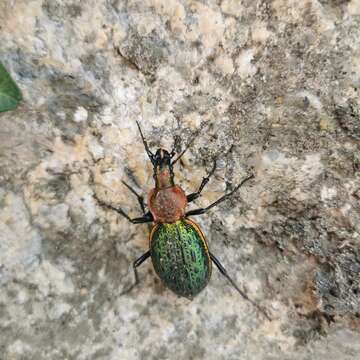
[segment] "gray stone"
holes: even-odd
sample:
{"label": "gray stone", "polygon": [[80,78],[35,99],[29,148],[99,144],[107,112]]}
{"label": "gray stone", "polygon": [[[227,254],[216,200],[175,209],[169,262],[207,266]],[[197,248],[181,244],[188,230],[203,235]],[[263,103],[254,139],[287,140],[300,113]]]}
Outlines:
{"label": "gray stone", "polygon": [[[360,270],[360,115],[360,1],[340,1],[256,1],[104,0],[79,2],[71,0],[10,0],[0,2],[0,59],[23,92],[24,100],[17,110],[0,114],[0,359],[245,359],[354,360],[359,358]],[[209,286],[192,301],[179,298],[162,286],[149,261],[139,268],[140,285],[128,293],[123,293],[133,282],[131,263],[148,249],[148,226],[130,224],[116,212],[100,207],[93,195],[138,217],[142,213],[135,198],[122,183],[123,179],[144,196],[153,187],[152,168],[141,143],[135,120],[139,121],[152,149],[163,147],[180,152],[199,130],[197,137],[175,169],[177,182],[188,192],[195,191],[217,156],[218,170],[192,208],[208,205],[237,184],[251,171],[256,177],[230,199],[196,220],[204,231],[211,248],[240,287],[271,314],[271,323],[240,297],[215,268]]]}

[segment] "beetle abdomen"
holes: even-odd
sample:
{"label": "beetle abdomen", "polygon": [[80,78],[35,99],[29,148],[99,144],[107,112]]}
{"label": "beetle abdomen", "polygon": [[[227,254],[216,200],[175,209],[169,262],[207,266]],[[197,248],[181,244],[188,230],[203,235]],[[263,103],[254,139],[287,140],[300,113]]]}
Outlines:
{"label": "beetle abdomen", "polygon": [[211,262],[206,241],[199,227],[195,223],[188,219],[183,219],[170,224],[156,224],[153,228],[150,234],[150,248],[153,265],[157,274],[167,287],[177,294],[188,298],[192,298],[200,292],[207,284],[210,278],[211,272]]}

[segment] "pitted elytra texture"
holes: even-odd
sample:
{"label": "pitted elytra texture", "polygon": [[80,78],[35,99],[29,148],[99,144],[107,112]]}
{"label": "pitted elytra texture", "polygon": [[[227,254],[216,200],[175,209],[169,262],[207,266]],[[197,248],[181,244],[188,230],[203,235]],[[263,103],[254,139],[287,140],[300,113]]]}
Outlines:
{"label": "pitted elytra texture", "polygon": [[211,260],[209,254],[208,247],[202,232],[196,224],[186,218],[185,220],[179,220],[172,224],[158,224],[153,227],[150,236],[150,247],[152,263],[158,275],[167,287],[177,294],[191,299],[201,291],[206,286],[210,279],[211,271]]}

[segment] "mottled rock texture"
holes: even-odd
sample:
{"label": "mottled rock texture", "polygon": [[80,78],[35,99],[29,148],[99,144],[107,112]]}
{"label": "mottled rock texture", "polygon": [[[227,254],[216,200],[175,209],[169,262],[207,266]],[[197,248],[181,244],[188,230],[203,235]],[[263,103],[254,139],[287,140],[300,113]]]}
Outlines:
{"label": "mottled rock texture", "polygon": [[[224,359],[229,360],[282,359],[359,359],[360,347],[360,89],[360,1],[310,0],[219,0],[215,1],[138,0],[1,0],[0,5],[0,58],[22,90],[25,100],[16,111],[0,114],[0,359]],[[234,187],[250,171],[257,176],[230,200],[197,219],[203,228],[212,249],[239,284],[273,316],[271,323],[241,298],[215,270],[209,286],[193,301],[178,298],[163,287],[157,278],[149,260],[139,269],[141,285],[128,294],[120,294],[134,281],[130,263],[148,249],[147,225],[130,225],[126,219],[98,205],[93,195],[138,217],[141,213],[135,198],[122,183],[124,179],[144,195],[153,185],[151,167],[139,138],[135,121],[139,120],[152,148],[174,146],[180,152],[198,129],[202,131],[175,170],[178,182],[188,193],[195,190],[217,156],[218,171],[194,206],[206,205]]]}

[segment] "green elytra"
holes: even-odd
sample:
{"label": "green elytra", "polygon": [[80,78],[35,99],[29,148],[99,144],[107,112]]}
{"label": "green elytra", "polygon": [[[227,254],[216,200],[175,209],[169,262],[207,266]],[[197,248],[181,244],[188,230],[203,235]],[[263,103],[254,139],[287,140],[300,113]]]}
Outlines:
{"label": "green elytra", "polygon": [[209,255],[208,248],[203,235],[197,225],[188,219],[183,219],[169,224],[163,223],[155,225],[152,230],[150,236],[150,252],[153,265],[156,272],[166,286],[178,295],[191,299],[203,289],[208,284],[211,274],[211,260]]}
{"label": "green elytra", "polygon": [[195,137],[190,141],[182,152],[173,160],[175,153],[174,149],[170,153],[164,149],[158,149],[155,154],[151,152],[141,130],[139,123],[137,122],[138,127],[145,150],[153,165],[155,188],[148,193],[148,203],[149,211],[145,211],[144,199],[128,184],[122,181],[125,186],[136,196],[143,213],[142,217],[132,218],[120,208],[115,207],[99,199],[94,195],[99,204],[117,212],[134,224],[153,222],[154,223],[149,236],[150,243],[149,250],[132,263],[136,282],[122,293],[127,293],[139,283],[137,268],[147,259],[151,257],[155,271],[165,286],[178,295],[191,299],[206,287],[210,279],[213,262],[223,276],[224,275],[242,297],[251,303],[270,320],[266,312],[256,303],[249,298],[246,293],[241,290],[227,272],[220,262],[210,251],[204,236],[199,226],[187,217],[203,214],[230,197],[246,182],[254,177],[253,175],[248,176],[229,193],[225,194],[207,207],[186,211],[187,204],[198,198],[216,169],[216,159],[210,173],[203,178],[198,190],[186,196],[182,189],[174,183],[173,165],[179,160],[192,143]]}

